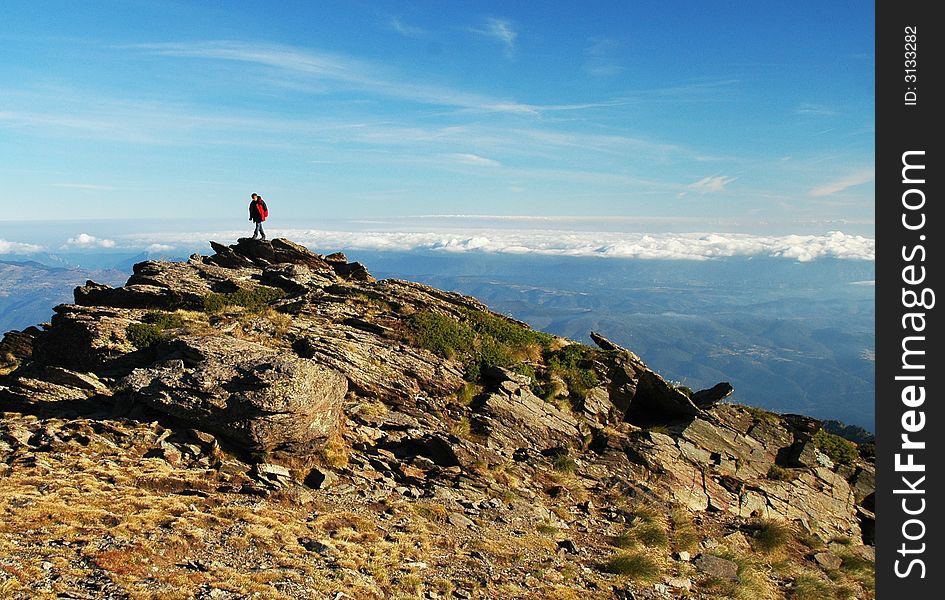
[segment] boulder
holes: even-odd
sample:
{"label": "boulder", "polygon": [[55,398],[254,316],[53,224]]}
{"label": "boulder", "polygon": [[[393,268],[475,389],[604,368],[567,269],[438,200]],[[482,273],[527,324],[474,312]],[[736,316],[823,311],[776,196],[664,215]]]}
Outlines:
{"label": "boulder", "polygon": [[319,335],[307,335],[295,341],[293,348],[299,356],[312,359],[341,373],[349,380],[351,389],[363,397],[375,398],[393,405],[402,404],[419,396],[450,395],[463,385],[463,365],[457,361],[443,358],[423,349],[408,345],[393,343],[383,335],[347,324],[343,318],[341,323],[327,327],[308,330]]}
{"label": "boulder", "polygon": [[826,551],[819,552],[814,555],[814,561],[821,567],[826,570],[836,570],[840,568],[842,564],[842,559],[834,553]]}
{"label": "boulder", "polygon": [[127,338],[127,329],[130,324],[138,321],[145,312],[140,310],[98,306],[58,305],[54,310],[50,328],[35,339],[33,356],[35,363],[43,365],[54,365],[77,371],[97,371],[134,361],[136,348]]}
{"label": "boulder", "polygon": [[708,408],[718,403],[722,400],[728,397],[733,393],[734,389],[728,382],[720,382],[711,388],[698,391],[693,393],[691,397],[692,402],[699,408]]}
{"label": "boulder", "polygon": [[12,362],[20,362],[28,360],[32,357],[33,349],[33,341],[36,336],[41,334],[41,331],[35,327],[29,327],[21,331],[9,331],[5,333],[0,341],[0,363],[5,360],[9,360]]}
{"label": "boulder", "polygon": [[338,372],[308,360],[292,356],[251,342],[215,336],[188,336],[165,345],[158,360],[152,366],[136,369],[124,379],[124,384],[137,400],[220,436],[250,452],[286,452],[307,454],[318,450],[338,426],[342,400],[347,390],[345,378]]}
{"label": "boulder", "polygon": [[244,268],[251,267],[264,268],[274,265],[294,264],[306,267],[312,271],[336,276],[341,279],[365,282],[375,281],[364,265],[357,263],[349,263],[343,253],[332,253],[331,259],[312,252],[303,246],[284,238],[278,238],[271,240],[261,240],[249,238],[239,238],[236,245],[227,246],[214,242],[210,243],[216,254],[207,258],[206,262],[225,268]]}
{"label": "boulder", "polygon": [[738,565],[733,561],[712,555],[702,553],[691,562],[698,570],[710,576],[728,580],[738,580]]}

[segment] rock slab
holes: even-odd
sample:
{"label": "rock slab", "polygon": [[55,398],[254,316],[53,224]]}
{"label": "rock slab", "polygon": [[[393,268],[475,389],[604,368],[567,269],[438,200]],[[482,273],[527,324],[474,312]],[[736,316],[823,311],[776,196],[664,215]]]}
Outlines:
{"label": "rock slab", "polygon": [[184,419],[254,452],[310,452],[319,448],[338,427],[342,400],[347,390],[347,380],[338,372],[313,362],[251,342],[214,336],[186,336],[166,345],[162,358],[151,366],[134,370],[124,381],[134,398],[168,414]]}

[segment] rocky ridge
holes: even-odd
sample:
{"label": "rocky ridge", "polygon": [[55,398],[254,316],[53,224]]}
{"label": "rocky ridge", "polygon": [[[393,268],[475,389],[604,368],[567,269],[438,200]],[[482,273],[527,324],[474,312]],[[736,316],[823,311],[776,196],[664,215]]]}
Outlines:
{"label": "rocky ridge", "polygon": [[[735,597],[754,581],[763,597],[798,596],[805,585],[870,596],[864,565],[871,563],[873,466],[867,452],[822,431],[819,421],[796,415],[779,415],[724,402],[733,390],[725,382],[695,393],[665,381],[632,352],[593,332],[594,348],[533,331],[470,298],[408,281],[374,279],[365,267],[339,253],[322,257],[284,238],[266,242],[243,239],[231,247],[211,242],[213,256],[193,255],[186,263],[139,262],[125,286],[115,288],[90,281],[75,290],[75,304],[57,306],[51,323],[4,335],[0,350],[8,374],[0,378],[0,506],[8,519],[1,531],[0,588],[19,598],[45,593],[66,597],[165,597],[175,589],[185,597],[336,597],[560,597],[591,592],[597,597]],[[777,569],[735,559],[740,555],[762,554],[771,531],[789,531],[791,540],[771,551],[798,558],[803,566]],[[263,512],[273,533],[255,543],[235,543]],[[644,556],[657,572],[632,576],[613,561]],[[74,514],[82,492],[104,499],[95,519]],[[157,524],[139,518],[144,498],[164,512]],[[106,505],[108,496],[123,498],[135,511]],[[22,528],[27,514],[48,520],[39,527]],[[194,499],[182,513],[178,498]]]}

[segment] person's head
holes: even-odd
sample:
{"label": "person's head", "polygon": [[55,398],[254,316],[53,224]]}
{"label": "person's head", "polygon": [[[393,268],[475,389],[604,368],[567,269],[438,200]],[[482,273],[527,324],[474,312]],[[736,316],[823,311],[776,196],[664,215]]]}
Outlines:
{"label": "person's head", "polygon": [[255,193],[252,193],[251,195],[251,199],[256,200],[258,197],[259,196]]}

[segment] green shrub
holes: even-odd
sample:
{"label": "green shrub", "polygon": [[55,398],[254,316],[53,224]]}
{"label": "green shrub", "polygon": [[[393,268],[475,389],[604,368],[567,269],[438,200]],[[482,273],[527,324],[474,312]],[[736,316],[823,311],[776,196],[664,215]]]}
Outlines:
{"label": "green shrub", "polygon": [[488,312],[467,310],[463,312],[465,319],[474,330],[485,338],[491,338],[500,344],[512,348],[522,348],[531,344],[536,344],[546,349],[550,347],[555,338],[549,334],[543,333]]}
{"label": "green shrub", "polygon": [[479,380],[482,373],[490,368],[503,367],[527,375],[537,381],[537,376],[533,367],[523,362],[523,357],[528,356],[530,347],[534,348],[533,353],[539,352],[538,348],[548,348],[554,340],[553,336],[532,330],[527,327],[487,312],[464,310],[462,322],[452,317],[429,311],[422,311],[410,316],[407,322],[410,337],[415,344],[443,357],[462,360],[466,366],[466,380],[475,382]]}
{"label": "green shrub", "polygon": [[659,565],[651,558],[645,554],[641,553],[629,553],[616,556],[612,558],[603,565],[603,570],[610,573],[627,576],[636,581],[652,581],[659,577],[660,571]]}
{"label": "green shrub", "polygon": [[511,370],[516,373],[530,377],[533,383],[537,381],[538,377],[534,367],[528,364],[524,363],[518,363],[513,366]]}
{"label": "green shrub", "polygon": [[549,371],[564,380],[572,397],[578,400],[583,400],[591,388],[597,386],[599,382],[595,372],[591,367],[591,359],[596,351],[591,347],[581,344],[571,344],[556,351],[552,352],[545,358]]}
{"label": "green shrub", "polygon": [[158,312],[149,312],[143,316],[141,320],[145,323],[154,325],[162,329],[169,329],[178,328],[184,326],[185,322],[182,316],[178,313]]}
{"label": "green shrub", "polygon": [[856,444],[839,436],[827,432],[821,429],[813,437],[813,441],[816,448],[828,456],[834,463],[843,464],[851,464],[858,458],[859,454],[858,449]]}
{"label": "green shrub", "polygon": [[138,349],[146,348],[158,342],[171,338],[164,330],[179,328],[185,326],[185,320],[180,314],[171,312],[154,311],[146,313],[141,319],[142,322],[129,324],[126,329],[127,339]]}
{"label": "green shrub", "polygon": [[415,343],[421,347],[446,358],[454,358],[468,355],[474,350],[475,334],[471,328],[450,317],[429,311],[423,311],[411,315],[408,322]]}
{"label": "green shrub", "polygon": [[229,293],[211,293],[203,298],[203,312],[212,313],[219,312],[230,306],[240,306],[252,311],[260,311],[274,300],[284,297],[285,292],[280,289],[267,286],[259,286],[249,289],[242,289]]}
{"label": "green shrub", "polygon": [[163,332],[163,328],[155,324],[145,323],[130,323],[126,329],[126,335],[128,339],[136,348],[141,349],[147,348],[154,344],[167,339],[167,337]]}
{"label": "green shrub", "polygon": [[516,364],[512,349],[507,345],[489,336],[480,336],[480,345],[478,353],[478,359],[480,372],[496,367],[503,367],[507,368],[512,367]]}

